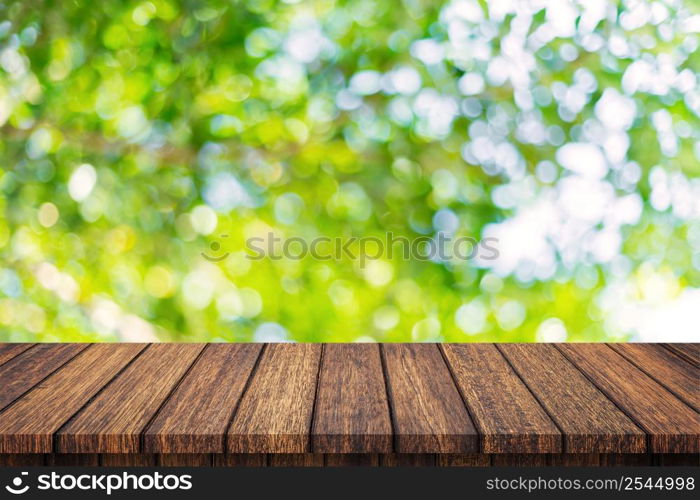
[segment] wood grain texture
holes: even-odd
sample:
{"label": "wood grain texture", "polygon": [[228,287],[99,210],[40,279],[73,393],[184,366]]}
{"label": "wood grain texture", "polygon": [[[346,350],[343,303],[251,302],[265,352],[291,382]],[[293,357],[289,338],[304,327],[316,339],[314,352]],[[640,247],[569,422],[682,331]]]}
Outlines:
{"label": "wood grain texture", "polygon": [[228,433],[227,451],[234,453],[305,453],[310,451],[310,441],[309,436],[315,396],[321,351],[322,346],[318,344],[269,344],[263,353],[255,373],[234,417]]}
{"label": "wood grain texture", "polygon": [[661,345],[669,350],[682,357],[696,367],[700,367],[700,343],[690,344],[666,343],[668,344],[659,344]]}
{"label": "wood grain texture", "polygon": [[645,431],[649,434],[651,451],[662,453],[687,453],[700,451],[700,415],[608,346],[603,344],[558,344],[557,348],[584,373],[596,385]]}
{"label": "wood grain texture", "polygon": [[670,351],[658,345],[634,343],[630,344],[610,344],[608,345],[649,376],[665,387],[680,399],[697,411],[700,411],[700,368],[696,367]]}
{"label": "wood grain texture", "polygon": [[386,375],[394,429],[396,451],[400,453],[470,453],[478,451],[478,440],[477,433],[437,345],[431,344],[386,344],[382,346],[386,368]]}
{"label": "wood grain texture", "polygon": [[564,434],[564,452],[578,454],[620,452],[642,453],[646,451],[646,434],[608,399],[553,346],[549,344],[500,344],[498,348]]}
{"label": "wood grain texture", "polygon": [[468,406],[481,435],[481,453],[558,453],[562,451],[562,437],[559,430],[495,346],[491,344],[444,344],[442,347],[462,395]]}
{"label": "wood grain texture", "polygon": [[95,344],[86,349],[59,370],[47,378],[0,414],[0,453],[47,453],[52,451],[53,434],[92,397],[144,349],[145,344]]}
{"label": "wood grain texture", "polygon": [[[429,454],[269,454],[276,467],[298,467],[311,466],[315,467],[362,466],[370,467],[383,466],[429,466],[456,467],[517,466],[582,466],[586,467],[607,466],[677,466],[700,467],[700,454],[479,454]],[[268,463],[268,454],[77,454],[0,454],[0,467],[49,466],[111,466],[115,467],[138,466],[183,466],[210,467],[212,458],[215,467],[265,467]]]}
{"label": "wood grain texture", "polygon": [[378,344],[326,344],[323,351],[312,431],[312,450],[317,453],[372,453],[392,451],[392,428],[379,348]]}
{"label": "wood grain texture", "polygon": [[0,394],[0,410],[5,408],[41,381],[85,349],[88,344],[39,344],[33,348],[15,357],[0,367],[0,386],[2,390]]}
{"label": "wood grain texture", "polygon": [[241,396],[262,348],[262,344],[210,344],[205,350],[184,379],[162,408],[144,433],[144,451],[166,453],[221,453],[225,451],[225,436],[234,411],[240,401]]}
{"label": "wood grain texture", "polygon": [[0,366],[22,353],[34,346],[36,344],[24,343],[5,343],[0,345]]}
{"label": "wood grain texture", "polygon": [[[440,464],[479,461],[489,454],[542,454],[575,464],[592,462],[595,456],[657,453],[687,455],[699,452],[700,416],[697,411],[700,371],[691,361],[693,345],[605,344],[526,345],[340,344],[209,345],[173,344],[22,345],[0,344],[0,415],[0,454],[74,453],[92,461],[97,454],[160,457],[170,464],[191,461],[219,464],[317,462],[324,452],[324,463],[333,466],[427,461]],[[64,454],[46,460],[70,462]]]}
{"label": "wood grain texture", "polygon": [[56,434],[56,451],[68,453],[137,453],[141,451],[140,443],[141,433],[146,426],[203,349],[204,344],[155,344],[149,346],[143,354],[104,389]]}

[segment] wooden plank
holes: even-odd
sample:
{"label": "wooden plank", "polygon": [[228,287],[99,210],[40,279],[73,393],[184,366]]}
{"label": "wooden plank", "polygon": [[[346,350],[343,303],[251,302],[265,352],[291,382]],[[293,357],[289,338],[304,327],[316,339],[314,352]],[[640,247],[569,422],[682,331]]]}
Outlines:
{"label": "wooden plank", "polygon": [[262,348],[262,344],[213,344],[208,346],[178,387],[143,434],[145,452],[178,453],[221,453],[225,451],[225,435],[235,409],[239,402]]}
{"label": "wooden plank", "polygon": [[158,465],[162,467],[212,467],[212,455],[207,453],[191,453],[181,454],[166,453],[158,455],[157,460]]}
{"label": "wooden plank", "polygon": [[312,431],[312,443],[313,451],[319,453],[375,453],[392,451],[392,428],[379,348],[378,344],[326,344],[323,351]]}
{"label": "wooden plank", "polygon": [[677,397],[696,410],[700,412],[700,369],[659,345],[634,343],[630,344],[610,344],[608,345],[649,376],[665,387]]}
{"label": "wooden plank", "polygon": [[646,451],[646,434],[609,400],[553,346],[549,344],[500,344],[498,348],[564,434],[564,452],[577,454],[596,453],[642,453]]}
{"label": "wooden plank", "polygon": [[481,453],[560,453],[562,449],[562,437],[559,430],[495,346],[491,344],[444,344],[442,347],[462,396],[466,402],[481,436]]}
{"label": "wooden plank", "polygon": [[325,464],[323,454],[307,453],[290,454],[282,453],[273,453],[275,454],[270,454],[268,458],[270,467],[323,467]]}
{"label": "wooden plank", "polygon": [[691,344],[683,343],[685,344],[677,343],[668,343],[666,344],[660,344],[664,347],[670,350],[692,364],[696,367],[700,367],[700,343]]}
{"label": "wooden plank", "polygon": [[233,453],[305,453],[310,451],[310,441],[309,437],[321,351],[321,344],[269,344],[263,353],[249,387],[242,399],[228,433],[227,450]]}
{"label": "wooden plank", "polygon": [[394,428],[396,452],[403,453],[470,453],[478,451],[478,436],[443,358],[435,344],[386,344],[382,346],[386,369],[386,375]]}
{"label": "wooden plank", "polygon": [[557,348],[629,416],[650,435],[650,451],[662,453],[691,453],[700,451],[700,416],[693,410],[605,344],[557,344]]}
{"label": "wooden plank", "polygon": [[0,343],[0,366],[14,358],[29,349],[36,344],[24,343]]}
{"label": "wooden plank", "polygon": [[267,454],[262,453],[256,454],[240,454],[218,453],[213,455],[213,463],[214,467],[266,467],[268,462]]}
{"label": "wooden plank", "polygon": [[41,381],[85,349],[88,344],[40,344],[0,366],[0,385],[3,389],[0,393],[0,410],[5,408],[32,388]]}
{"label": "wooden plank", "polygon": [[145,344],[97,344],[91,346],[31,390],[0,415],[0,453],[48,453],[52,451],[52,437],[55,432],[92,397],[114,377],[145,348]]}
{"label": "wooden plank", "polygon": [[57,451],[65,453],[140,453],[140,436],[142,431],[152,418],[203,349],[204,344],[155,344],[148,347],[144,353],[77,414],[55,436]]}

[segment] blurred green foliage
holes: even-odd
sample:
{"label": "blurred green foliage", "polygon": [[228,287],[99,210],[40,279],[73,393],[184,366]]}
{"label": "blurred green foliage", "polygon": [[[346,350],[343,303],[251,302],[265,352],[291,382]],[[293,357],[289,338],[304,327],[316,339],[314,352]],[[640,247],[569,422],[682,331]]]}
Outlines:
{"label": "blurred green foliage", "polygon": [[[648,318],[681,317],[681,333],[697,337],[697,324],[684,326],[700,305],[700,112],[698,32],[700,13],[696,2],[509,2],[408,0],[389,2],[362,0],[56,1],[0,1],[0,289],[0,341],[78,341],[111,340],[488,341],[663,339],[666,332]],[[499,237],[500,262],[377,260],[362,268],[356,260],[248,260],[244,240],[271,231],[286,237],[430,236],[441,230],[452,234]],[[204,259],[203,252],[229,256],[217,264]]]}

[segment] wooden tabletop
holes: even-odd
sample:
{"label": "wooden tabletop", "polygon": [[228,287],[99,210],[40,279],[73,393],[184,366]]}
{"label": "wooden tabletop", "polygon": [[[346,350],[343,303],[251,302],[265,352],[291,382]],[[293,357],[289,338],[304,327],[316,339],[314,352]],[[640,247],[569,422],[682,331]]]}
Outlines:
{"label": "wooden tabletop", "polygon": [[0,453],[556,453],[696,453],[700,451],[700,349],[698,344],[164,344],[0,344]]}

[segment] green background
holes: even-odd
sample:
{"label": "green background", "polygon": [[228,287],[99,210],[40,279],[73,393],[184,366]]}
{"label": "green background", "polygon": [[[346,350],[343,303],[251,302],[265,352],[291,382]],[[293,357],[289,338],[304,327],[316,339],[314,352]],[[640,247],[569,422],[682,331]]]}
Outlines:
{"label": "green background", "polygon": [[[3,1],[0,10],[0,341],[166,340],[171,341],[457,341],[698,340],[697,312],[700,308],[700,93],[698,89],[700,10],[696,2],[526,2],[356,1]],[[435,237],[439,230],[454,236],[498,237],[499,261],[377,259],[361,267],[358,260],[249,260],[245,239],[270,232],[288,238],[375,236]],[[202,252],[227,257],[218,263],[204,259]]]}

